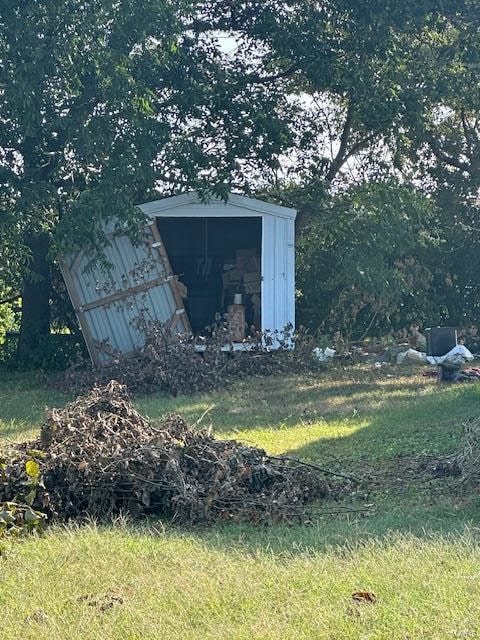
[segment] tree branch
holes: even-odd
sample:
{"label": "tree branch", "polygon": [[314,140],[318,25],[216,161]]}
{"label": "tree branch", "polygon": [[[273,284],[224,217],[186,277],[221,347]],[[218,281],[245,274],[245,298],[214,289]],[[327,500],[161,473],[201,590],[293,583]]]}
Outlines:
{"label": "tree branch", "polygon": [[353,122],[354,109],[352,100],[350,98],[348,105],[346,116],[340,139],[340,146],[338,151],[330,166],[325,179],[329,182],[332,181],[345,161],[345,156],[347,152],[348,144]]}
{"label": "tree branch", "polygon": [[292,75],[296,71],[296,67],[293,65],[284,70],[270,76],[261,76],[257,74],[249,74],[245,75],[242,79],[242,86],[250,84],[264,84],[288,77]]}
{"label": "tree branch", "polygon": [[16,294],[1,300],[0,301],[0,306],[3,305],[15,302],[17,299],[21,297],[20,294]]}
{"label": "tree branch", "polygon": [[468,155],[471,162],[472,160],[472,155],[473,151],[471,131],[468,126],[464,109],[462,107],[460,114],[464,135],[468,150]]}
{"label": "tree branch", "polygon": [[361,150],[370,142],[374,140],[377,135],[379,135],[379,131],[375,131],[356,142],[352,146],[346,154],[342,165],[351,157],[356,153]]}
{"label": "tree branch", "polygon": [[439,160],[444,163],[463,171],[470,172],[470,167],[468,163],[463,162],[457,158],[451,157],[441,149],[435,137],[431,132],[427,130],[426,133],[426,138],[429,145],[432,151],[437,158]]}

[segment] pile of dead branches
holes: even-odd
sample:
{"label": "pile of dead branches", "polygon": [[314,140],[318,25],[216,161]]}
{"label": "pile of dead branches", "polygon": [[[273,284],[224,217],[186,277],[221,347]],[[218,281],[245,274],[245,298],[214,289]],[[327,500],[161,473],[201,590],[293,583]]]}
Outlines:
{"label": "pile of dead branches", "polygon": [[[295,350],[289,349],[293,336],[290,329],[272,334],[259,334],[249,346],[249,351],[224,350],[228,340],[228,333],[223,324],[210,328],[212,334],[201,341],[202,352],[198,351],[198,340],[188,336],[180,336],[177,341],[167,343],[162,327],[149,324],[147,345],[134,354],[124,355],[111,349],[108,345],[104,346],[109,359],[108,364],[98,368],[92,366],[88,360],[76,360],[67,370],[56,376],[49,376],[48,381],[67,393],[84,393],[95,385],[104,385],[113,379],[127,385],[130,391],[135,394],[162,392],[174,395],[187,395],[221,389],[238,379],[302,372],[318,369],[321,365],[311,356],[316,340],[305,332],[295,334]],[[270,349],[273,340],[279,348],[275,350]]]}
{"label": "pile of dead branches", "polygon": [[215,439],[209,429],[189,425],[178,415],[167,415],[160,426],[154,426],[136,411],[124,386],[112,380],[107,386],[94,388],[64,408],[50,411],[38,441],[11,446],[0,461],[0,502],[26,505],[35,514],[45,514],[48,520],[66,521],[91,516],[103,519],[124,512],[136,517],[156,515],[187,524],[207,524],[220,521],[250,522],[285,521],[309,518],[309,503],[330,493],[331,488],[318,468],[295,461],[271,458],[262,450],[233,441]]}

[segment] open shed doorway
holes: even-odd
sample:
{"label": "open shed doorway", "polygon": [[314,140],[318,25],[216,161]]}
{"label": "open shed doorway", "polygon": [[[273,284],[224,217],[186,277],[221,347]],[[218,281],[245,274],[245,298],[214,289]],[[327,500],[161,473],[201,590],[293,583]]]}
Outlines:
{"label": "open shed doorway", "polygon": [[166,217],[157,217],[156,221],[174,272],[184,286],[182,294],[192,329],[195,335],[205,335],[207,327],[213,325],[217,313],[228,319],[233,341],[239,341],[261,329],[261,285],[262,217],[184,217],[180,218]]}

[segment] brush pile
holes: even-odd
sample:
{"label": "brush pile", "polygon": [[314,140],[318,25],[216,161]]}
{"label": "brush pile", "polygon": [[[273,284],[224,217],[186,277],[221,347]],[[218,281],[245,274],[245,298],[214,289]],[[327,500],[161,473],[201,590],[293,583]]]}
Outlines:
{"label": "brush pile", "polygon": [[[198,342],[191,336],[182,336],[174,343],[166,342],[163,328],[153,323],[141,323],[142,331],[149,335],[146,345],[134,354],[125,355],[115,351],[107,343],[102,346],[109,359],[109,363],[97,368],[84,359],[77,359],[64,371],[54,376],[49,375],[45,381],[68,393],[85,393],[95,385],[106,385],[112,378],[127,386],[131,393],[140,394],[159,392],[175,395],[183,394],[187,395],[225,388],[235,380],[317,370],[323,366],[311,355],[317,340],[305,331],[300,331],[294,336],[290,326],[282,332],[266,332],[253,337],[248,351],[233,351],[233,344],[228,352],[221,351],[229,343],[228,328],[220,324],[208,328],[211,334]],[[269,349],[273,342],[278,346],[278,351]],[[289,349],[294,338],[295,350]],[[200,354],[196,348],[200,345],[203,349]]]}
{"label": "brush pile", "polygon": [[453,457],[449,461],[452,468],[460,474],[465,481],[480,481],[480,418],[475,419],[464,423],[464,435],[459,449]]}
{"label": "brush pile", "polygon": [[208,429],[190,426],[178,415],[167,415],[160,426],[154,426],[137,412],[132,404],[125,386],[112,381],[104,387],[96,387],[61,410],[55,408],[49,412],[38,441],[14,446],[0,457],[0,503],[20,504],[41,521],[43,514],[48,520],[65,521],[93,516],[103,519],[125,511],[134,517],[158,515],[183,524],[208,524],[220,521],[247,522],[274,522],[308,518],[308,503],[329,494],[329,487],[317,471],[303,464],[268,457],[263,450],[232,441],[215,439]]}

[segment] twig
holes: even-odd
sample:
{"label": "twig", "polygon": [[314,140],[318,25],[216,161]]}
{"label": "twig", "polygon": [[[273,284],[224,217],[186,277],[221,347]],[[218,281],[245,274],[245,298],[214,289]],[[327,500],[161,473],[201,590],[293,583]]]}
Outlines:
{"label": "twig", "polygon": [[377,316],[378,311],[375,311],[371,319],[371,320],[362,336],[360,339],[360,343],[365,339],[373,324]]}
{"label": "twig", "polygon": [[21,296],[20,294],[16,294],[0,300],[0,305],[2,305],[12,303],[19,299]]}
{"label": "twig", "polygon": [[297,463],[297,464],[312,468],[325,474],[340,477],[356,483],[360,483],[361,481],[355,477],[344,474],[327,469],[321,467],[312,463],[305,462],[296,458],[289,457],[285,456],[266,456],[273,460],[287,461]]}
{"label": "twig", "polygon": [[206,409],[202,414],[198,420],[194,423],[194,426],[198,426],[201,423],[205,416],[209,413],[214,409],[216,405],[212,405]]}

